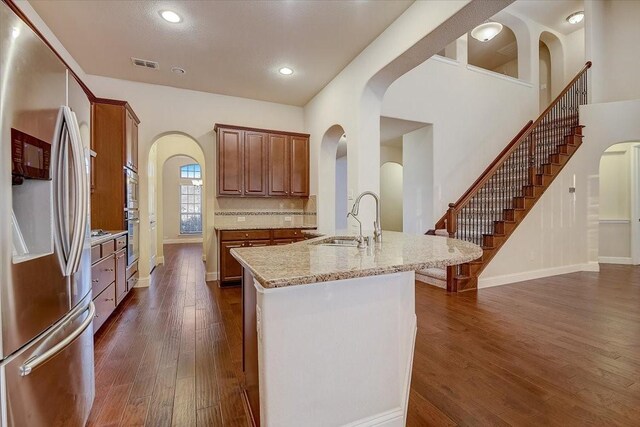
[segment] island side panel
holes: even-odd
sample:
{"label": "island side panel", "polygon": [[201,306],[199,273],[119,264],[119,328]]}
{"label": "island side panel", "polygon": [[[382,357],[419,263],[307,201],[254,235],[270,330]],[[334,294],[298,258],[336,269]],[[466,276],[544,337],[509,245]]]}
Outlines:
{"label": "island side panel", "polygon": [[258,356],[258,342],[256,322],[256,289],[254,285],[254,279],[251,273],[247,268],[243,268],[242,281],[242,317],[243,339],[243,358],[244,384],[244,392],[251,414],[254,424],[258,427],[260,426],[259,379]]}

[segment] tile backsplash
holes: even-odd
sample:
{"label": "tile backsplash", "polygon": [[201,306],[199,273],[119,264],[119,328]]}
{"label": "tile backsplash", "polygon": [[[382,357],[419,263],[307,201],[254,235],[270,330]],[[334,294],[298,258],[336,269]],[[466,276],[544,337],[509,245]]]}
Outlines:
{"label": "tile backsplash", "polygon": [[316,196],[311,196],[307,199],[243,198],[216,198],[216,204],[214,226],[233,223],[242,222],[246,225],[255,225],[256,227],[277,224],[294,227],[304,225],[316,226]]}

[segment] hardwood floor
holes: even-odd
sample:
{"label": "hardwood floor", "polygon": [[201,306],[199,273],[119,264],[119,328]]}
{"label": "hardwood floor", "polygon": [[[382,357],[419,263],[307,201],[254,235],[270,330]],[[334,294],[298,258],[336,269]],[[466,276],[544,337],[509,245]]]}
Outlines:
{"label": "hardwood floor", "polygon": [[[442,290],[416,283],[416,301],[418,328],[407,426],[505,425],[524,426],[640,426],[640,267],[602,265],[601,273],[577,273],[482,290],[475,294],[446,295]],[[96,397],[89,426],[145,425],[150,426],[249,426],[240,393],[241,363],[241,313],[239,288],[219,289],[215,282],[205,284],[200,245],[166,245],[164,265],[156,269],[149,289],[136,289],[96,336]]]}
{"label": "hardwood floor", "polygon": [[134,289],[95,337],[96,395],[88,426],[249,426],[241,394],[238,378],[241,372],[241,342],[240,289],[219,289],[215,282],[206,283],[200,244],[177,245],[165,245],[165,264],[154,271],[150,288]]}

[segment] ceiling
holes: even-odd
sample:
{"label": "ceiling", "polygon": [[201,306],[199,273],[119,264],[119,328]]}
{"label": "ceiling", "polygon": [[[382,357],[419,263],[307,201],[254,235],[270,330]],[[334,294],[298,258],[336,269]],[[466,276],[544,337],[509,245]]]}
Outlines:
{"label": "ceiling", "polygon": [[[308,0],[258,1],[122,1],[29,0],[32,6],[86,73],[129,80],[295,105],[304,105],[343,69],[356,56],[410,6],[413,0],[375,0],[339,1]],[[173,10],[183,18],[182,23],[170,24],[159,16],[160,10]],[[159,62],[159,70],[133,67],[131,57]],[[286,65],[295,71],[291,76],[279,75],[278,70]],[[171,72],[172,66],[186,69],[184,76]]]}
{"label": "ceiling", "polygon": [[575,12],[584,10],[584,0],[517,0],[504,10],[515,12],[559,32],[563,34],[568,34],[584,27],[584,20],[578,24],[570,24],[565,20],[569,15]]}

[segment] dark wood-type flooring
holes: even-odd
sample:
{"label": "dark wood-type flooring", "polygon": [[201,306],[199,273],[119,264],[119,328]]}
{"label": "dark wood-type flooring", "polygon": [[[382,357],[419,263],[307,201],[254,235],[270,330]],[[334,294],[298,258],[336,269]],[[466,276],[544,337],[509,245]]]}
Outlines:
{"label": "dark wood-type flooring", "polygon": [[[441,290],[418,283],[415,291],[418,328],[407,425],[411,426],[500,425],[533,426],[640,426],[640,267],[602,265],[602,273],[577,273],[481,290],[476,294],[447,295]],[[241,313],[239,288],[219,289],[215,282],[205,283],[200,245],[165,245],[165,266],[157,267],[149,289],[135,289],[96,336],[96,398],[89,426],[245,426],[249,423],[240,393],[241,363]]]}

